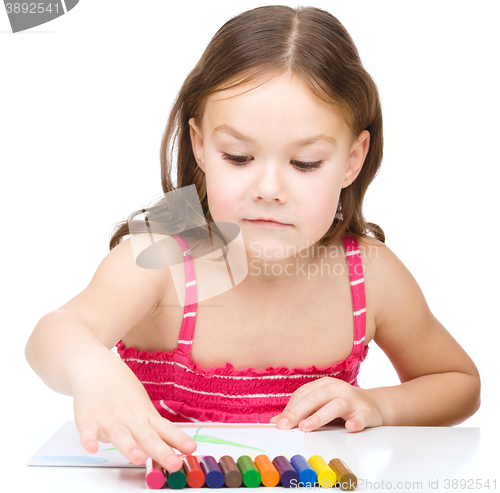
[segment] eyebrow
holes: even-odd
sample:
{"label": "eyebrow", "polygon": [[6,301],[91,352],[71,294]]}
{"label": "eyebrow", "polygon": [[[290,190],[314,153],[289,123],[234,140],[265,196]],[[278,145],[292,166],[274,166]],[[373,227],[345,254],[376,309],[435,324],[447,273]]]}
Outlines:
{"label": "eyebrow", "polygon": [[[239,140],[251,143],[255,143],[254,140],[249,137],[243,135],[231,126],[224,124],[219,125],[213,130],[212,135],[214,137],[220,134],[226,134],[231,136]],[[313,136],[290,143],[293,145],[300,146],[300,147],[314,144],[318,142],[325,142],[334,145],[337,143],[336,139],[328,135],[324,134],[320,134]]]}

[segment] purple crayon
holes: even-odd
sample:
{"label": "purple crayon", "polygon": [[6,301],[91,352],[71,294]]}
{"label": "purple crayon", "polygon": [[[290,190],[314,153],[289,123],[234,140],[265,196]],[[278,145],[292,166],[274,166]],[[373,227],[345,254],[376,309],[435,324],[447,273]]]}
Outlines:
{"label": "purple crayon", "polygon": [[283,487],[288,488],[293,487],[298,487],[299,477],[298,473],[286,457],[282,456],[276,456],[272,462],[276,468],[279,474],[280,478],[280,482]]}
{"label": "purple crayon", "polygon": [[206,485],[210,488],[221,488],[224,484],[225,479],[223,474],[217,462],[214,457],[210,456],[204,456],[200,461],[200,465],[205,476],[205,481]]}

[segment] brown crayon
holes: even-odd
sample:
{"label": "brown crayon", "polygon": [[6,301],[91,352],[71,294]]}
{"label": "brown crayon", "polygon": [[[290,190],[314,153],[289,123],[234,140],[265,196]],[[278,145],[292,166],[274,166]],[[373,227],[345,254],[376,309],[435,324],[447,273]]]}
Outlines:
{"label": "brown crayon", "polygon": [[221,470],[224,475],[224,480],[227,487],[232,488],[237,488],[241,486],[242,482],[242,475],[233,458],[227,455],[225,455],[219,459],[219,465]]}
{"label": "brown crayon", "polygon": [[336,472],[337,476],[337,480],[340,484],[341,490],[354,490],[357,486],[357,478],[341,459],[336,458],[329,461],[329,466]]}

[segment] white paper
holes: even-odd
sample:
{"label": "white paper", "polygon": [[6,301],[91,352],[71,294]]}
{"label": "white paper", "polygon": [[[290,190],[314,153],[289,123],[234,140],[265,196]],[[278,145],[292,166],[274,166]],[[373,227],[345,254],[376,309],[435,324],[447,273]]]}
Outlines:
{"label": "white paper", "polygon": [[[193,455],[197,456],[212,455],[217,460],[224,455],[228,455],[236,459],[242,455],[247,455],[253,459],[258,455],[265,454],[272,460],[276,455],[282,455],[290,459],[295,454],[305,455],[304,433],[298,429],[286,430],[280,430],[273,424],[247,423],[238,424],[228,423],[176,423],[176,426],[194,439],[198,446]],[[133,467],[144,467],[131,464],[124,456],[109,443],[99,443],[99,450],[94,454],[87,453],[81,445],[78,431],[73,421],[67,421],[30,459],[26,465],[42,466]]]}

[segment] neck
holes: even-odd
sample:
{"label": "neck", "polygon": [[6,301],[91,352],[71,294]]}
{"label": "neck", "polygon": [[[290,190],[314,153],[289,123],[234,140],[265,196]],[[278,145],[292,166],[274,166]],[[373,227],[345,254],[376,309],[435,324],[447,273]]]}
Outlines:
{"label": "neck", "polygon": [[297,254],[284,259],[274,260],[264,259],[253,257],[247,253],[248,274],[244,281],[251,285],[258,285],[264,287],[274,287],[283,283],[289,283],[300,277],[305,278],[309,278],[317,272],[317,266],[320,255],[318,255],[317,244],[302,250]]}

